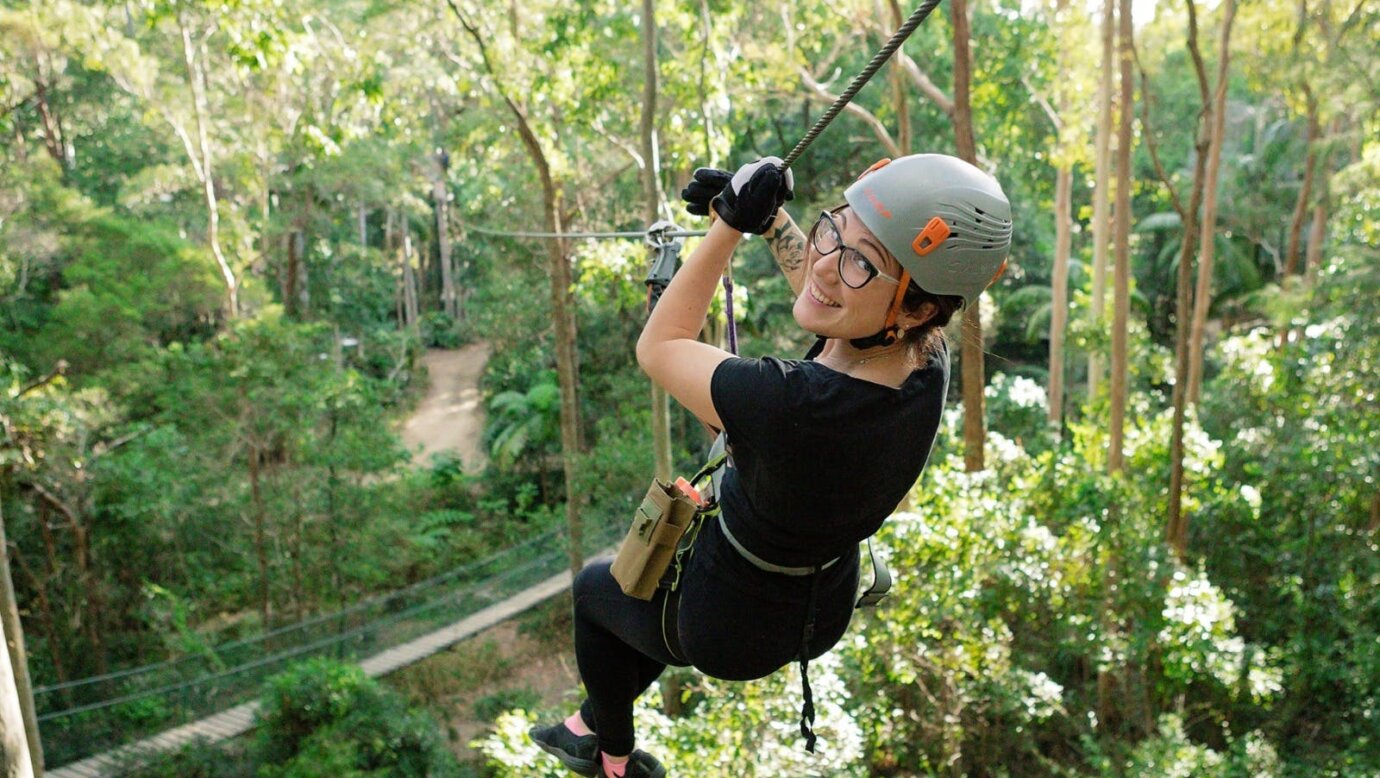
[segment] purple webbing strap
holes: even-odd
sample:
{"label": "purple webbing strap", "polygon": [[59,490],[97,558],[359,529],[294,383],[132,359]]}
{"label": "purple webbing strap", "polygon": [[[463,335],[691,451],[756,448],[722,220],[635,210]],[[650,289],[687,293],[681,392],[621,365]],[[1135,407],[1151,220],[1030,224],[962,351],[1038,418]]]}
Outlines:
{"label": "purple webbing strap", "polygon": [[737,356],[738,352],[736,326],[733,304],[733,284],[730,267],[723,276],[723,283],[725,291],[725,310],[727,322],[727,340],[730,353]]}

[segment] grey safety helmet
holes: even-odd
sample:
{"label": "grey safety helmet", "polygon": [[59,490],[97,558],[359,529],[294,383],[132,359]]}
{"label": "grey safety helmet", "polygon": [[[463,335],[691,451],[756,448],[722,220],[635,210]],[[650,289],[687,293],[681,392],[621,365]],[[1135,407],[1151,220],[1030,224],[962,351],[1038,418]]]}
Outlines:
{"label": "grey safety helmet", "polygon": [[874,234],[920,288],[934,295],[957,295],[970,305],[1005,269],[1012,234],[1011,207],[998,182],[974,166],[955,157],[939,154],[917,154],[875,164],[844,192],[844,198],[863,224]]}

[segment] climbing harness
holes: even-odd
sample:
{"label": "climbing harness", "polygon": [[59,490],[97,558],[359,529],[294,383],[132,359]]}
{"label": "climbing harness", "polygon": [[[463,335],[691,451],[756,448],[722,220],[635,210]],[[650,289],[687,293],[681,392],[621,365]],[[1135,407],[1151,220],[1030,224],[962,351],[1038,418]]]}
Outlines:
{"label": "climbing harness", "polygon": [[[721,433],[711,448],[708,463],[689,481],[697,490],[704,484],[708,493],[679,540],[657,588],[666,590],[662,604],[661,626],[664,645],[674,660],[688,665],[679,637],[678,624],[683,573],[693,557],[698,536],[705,522],[715,519],[724,537],[739,556],[761,571],[794,577],[810,577],[810,584],[798,658],[800,668],[803,698],[800,727],[808,752],[814,753],[817,737],[813,730],[815,708],[808,676],[809,653],[814,634],[820,572],[835,565],[843,557],[837,557],[817,566],[785,566],[772,563],[753,553],[734,536],[722,514],[718,500],[723,474],[732,465],[725,435]],[[874,607],[888,594],[892,584],[892,577],[885,563],[877,554],[869,537],[866,542],[874,580],[856,602],[855,608]]]}

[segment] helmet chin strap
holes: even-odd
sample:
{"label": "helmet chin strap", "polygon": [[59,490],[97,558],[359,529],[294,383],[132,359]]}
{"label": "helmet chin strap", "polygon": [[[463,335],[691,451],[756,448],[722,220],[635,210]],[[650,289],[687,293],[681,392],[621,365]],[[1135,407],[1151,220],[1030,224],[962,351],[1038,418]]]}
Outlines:
{"label": "helmet chin strap", "polygon": [[900,308],[911,279],[909,272],[903,269],[897,291],[889,310],[882,329],[873,335],[861,338],[850,339],[849,343],[854,349],[863,350],[892,345],[898,341],[902,335],[901,329],[896,323]]}

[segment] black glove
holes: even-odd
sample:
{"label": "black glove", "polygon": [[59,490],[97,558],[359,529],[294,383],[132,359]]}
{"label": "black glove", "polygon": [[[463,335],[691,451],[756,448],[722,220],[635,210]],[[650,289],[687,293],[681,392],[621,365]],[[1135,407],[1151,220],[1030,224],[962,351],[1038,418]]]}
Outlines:
{"label": "black glove", "polygon": [[764,234],[771,228],[781,204],[793,197],[793,174],[788,170],[783,173],[779,167],[783,160],[776,157],[767,157],[741,167],[709,205],[728,226],[745,233]]}
{"label": "black glove", "polygon": [[724,170],[701,167],[694,171],[692,180],[682,191],[680,196],[686,203],[686,212],[701,216],[709,215],[709,202],[725,188],[733,177],[731,172]]}

